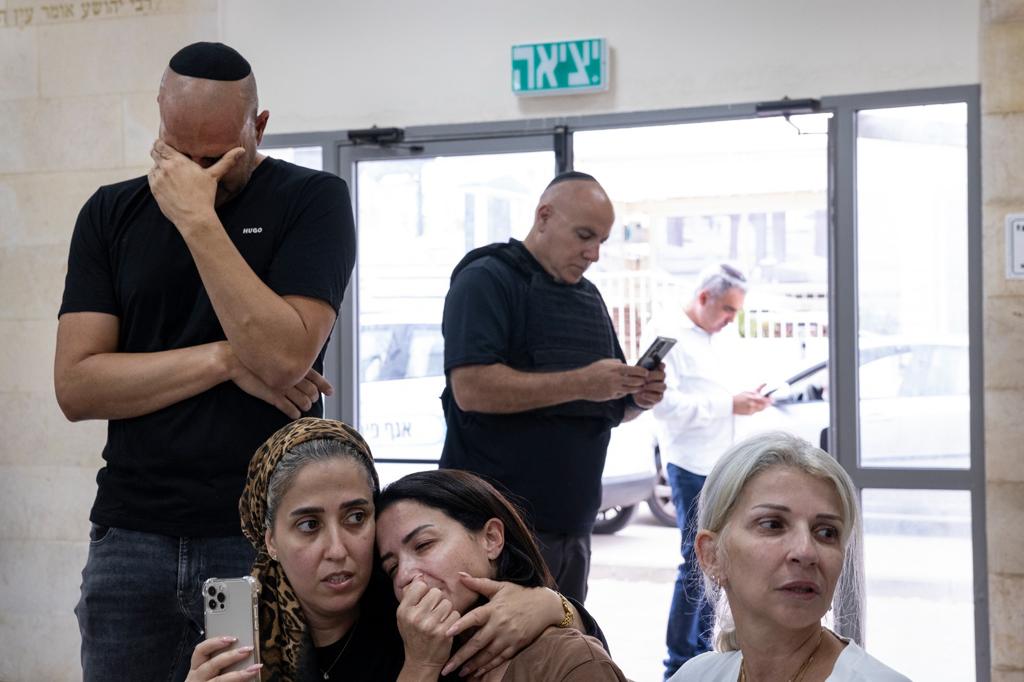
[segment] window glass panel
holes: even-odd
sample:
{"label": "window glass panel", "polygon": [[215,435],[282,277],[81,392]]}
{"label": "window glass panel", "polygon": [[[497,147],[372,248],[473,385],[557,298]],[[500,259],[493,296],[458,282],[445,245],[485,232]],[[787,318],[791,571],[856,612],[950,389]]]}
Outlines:
{"label": "window glass panel", "polygon": [[867,589],[866,643],[868,652],[913,680],[963,682],[975,679],[971,512],[970,491],[879,489],[866,489],[861,493],[865,526],[865,562]]}
{"label": "window glass panel", "polygon": [[[356,173],[359,249],[359,352],[360,356],[359,427],[377,457],[436,461],[441,453],[446,428],[439,398],[444,387],[441,313],[452,269],[467,251],[484,244],[524,238],[530,228],[537,200],[554,173],[554,155],[549,152],[539,152],[366,161],[358,162]],[[389,465],[380,467],[382,478],[390,480],[419,466],[405,469]]]}
{"label": "window glass panel", "polygon": [[365,330],[360,339],[360,370],[361,382],[370,382],[382,379],[386,373],[383,368],[389,359],[389,350],[392,344],[392,335],[389,329],[375,328]]}
{"label": "window glass panel", "polygon": [[407,368],[406,377],[413,378],[443,375],[444,361],[444,348],[443,337],[438,327],[429,327],[420,329],[413,329],[409,345],[409,363]]}
{"label": "window glass panel", "polygon": [[970,418],[968,344],[966,104],[949,104],[861,111],[857,118],[858,313],[860,328],[860,460],[862,466],[965,468],[970,464]]}
{"label": "window glass panel", "polygon": [[[751,390],[763,383],[786,388],[776,396],[776,404],[758,415],[736,418],[736,438],[765,430],[788,429],[818,445],[829,421],[826,368],[812,385],[805,375],[828,358],[828,183],[827,114],[793,116],[790,123],[780,117],[575,132],[574,137],[574,168],[594,175],[605,187],[615,206],[616,222],[599,260],[586,274],[601,289],[627,358],[633,361],[644,351],[639,345],[644,326],[653,315],[682,315],[702,269],[717,262],[730,262],[743,268],[750,285],[742,313],[720,333],[737,347],[729,356],[731,389]],[[786,386],[798,376],[804,377],[800,386]]]}
{"label": "window glass panel", "polygon": [[260,151],[268,156],[282,160],[301,166],[315,170],[322,170],[322,146],[318,146],[294,147],[260,148]]}
{"label": "window glass panel", "polygon": [[901,395],[907,363],[911,353],[905,352],[885,355],[863,364],[860,369],[860,396],[862,400],[883,399],[892,399]]}

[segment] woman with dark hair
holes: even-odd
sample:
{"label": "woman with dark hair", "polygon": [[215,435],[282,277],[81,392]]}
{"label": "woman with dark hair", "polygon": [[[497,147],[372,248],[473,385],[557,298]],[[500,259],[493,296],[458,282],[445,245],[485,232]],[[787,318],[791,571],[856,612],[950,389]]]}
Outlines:
{"label": "woman with dark hair", "polygon": [[[423,679],[416,656],[403,657],[403,643],[395,624],[396,605],[387,579],[380,570],[374,544],[375,512],[380,487],[368,445],[354,429],[338,421],[304,417],[278,430],[252,456],[246,486],[239,503],[243,531],[258,551],[252,570],[261,587],[259,605],[260,655],[263,663],[237,672],[225,672],[250,654],[244,648],[228,650],[233,641],[213,637],[197,645],[192,657],[188,682],[258,680],[273,682],[343,679],[349,682],[409,681]],[[547,625],[563,618],[563,602],[549,590],[524,590],[506,583],[493,590],[484,619],[457,625],[455,629],[484,624],[471,650],[513,652],[530,643]],[[470,659],[473,669],[489,662],[491,655],[483,654],[488,660]],[[463,653],[458,663],[472,655]]]}
{"label": "woman with dark hair", "polygon": [[[471,473],[455,470],[435,470],[411,474],[386,487],[378,502],[377,537],[382,565],[399,600],[398,627],[404,641],[407,658],[425,662],[419,669],[422,680],[435,680],[448,670],[444,666],[460,636],[452,627],[464,613],[471,616],[482,600],[464,584],[466,574],[529,587],[552,587],[553,581],[529,529],[513,505],[488,483]],[[566,617],[558,627],[549,627],[534,642],[518,653],[505,651],[510,660],[488,669],[482,679],[491,682],[625,681],[625,677],[597,640],[565,627],[573,622],[566,606]]]}

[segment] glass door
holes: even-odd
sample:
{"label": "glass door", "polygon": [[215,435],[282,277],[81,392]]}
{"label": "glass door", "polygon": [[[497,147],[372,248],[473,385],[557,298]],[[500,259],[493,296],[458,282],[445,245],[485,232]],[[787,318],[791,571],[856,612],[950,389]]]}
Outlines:
{"label": "glass door", "polygon": [[[437,459],[443,441],[441,311],[451,269],[468,249],[526,234],[537,197],[558,166],[593,173],[615,202],[616,224],[599,262],[587,274],[601,289],[628,358],[636,358],[642,328],[656,308],[679,308],[692,294],[693,275],[708,261],[727,260],[744,268],[752,284],[743,313],[728,333],[738,348],[737,386],[778,385],[774,408],[740,422],[739,435],[780,427],[823,446],[848,470],[863,495],[868,618],[845,634],[865,635],[867,650],[913,679],[952,680],[986,679],[989,667],[983,444],[979,90],[967,87],[822,98],[822,114],[756,119],[755,106],[559,118],[558,136],[548,121],[424,128],[411,135],[419,141],[381,148],[334,139],[339,173],[352,187],[359,229],[359,256],[328,357],[337,392],[327,403],[328,415],[357,424],[370,441],[388,479]],[[647,630],[608,632],[619,641],[639,642],[625,656],[658,667],[663,629],[655,617]],[[624,449],[634,460],[657,461],[654,444],[634,429]],[[664,486],[649,501],[658,520],[675,524]]]}
{"label": "glass door", "polygon": [[[913,679],[969,680],[988,671],[980,359],[980,191],[971,170],[978,167],[977,90],[963,90],[839,98],[823,101],[824,114],[782,119],[750,119],[574,132],[574,168],[597,176],[616,203],[616,228],[591,278],[601,287],[629,356],[641,351],[635,342],[650,314],[667,306],[679,309],[692,294],[693,277],[706,263],[723,260],[742,266],[752,283],[744,311],[730,331],[737,346],[737,387],[777,383],[776,405],[753,417],[737,418],[738,437],[774,427],[795,433],[835,454],[860,488],[865,525],[866,619],[844,635],[864,636],[867,650]],[[674,524],[667,486],[659,486],[651,502],[656,518]]]}
{"label": "glass door", "polygon": [[505,140],[522,151],[500,151],[500,141],[480,141],[473,153],[449,153],[444,143],[417,145],[415,149],[347,149],[358,157],[350,161],[359,250],[356,283],[355,422],[373,450],[383,483],[438,461],[446,433],[440,398],[445,382],[441,323],[444,300],[453,268],[469,250],[490,243],[524,238],[531,227],[537,199],[556,171],[550,136],[537,140]]}
{"label": "glass door", "polygon": [[900,473],[913,483],[905,487],[877,487],[866,481],[862,491],[868,600],[866,628],[869,651],[914,679],[970,681],[975,674],[971,464],[971,394],[969,312],[968,105],[957,103],[866,109],[856,111],[856,189],[858,364],[858,469],[893,479]]}
{"label": "glass door", "polygon": [[[574,169],[593,174],[606,188],[616,207],[616,224],[599,261],[587,274],[601,289],[630,361],[636,358],[643,329],[653,315],[680,315],[692,296],[698,273],[708,265],[727,261],[743,270],[750,284],[743,312],[721,333],[733,347],[731,381],[735,391],[752,390],[763,383],[777,387],[774,405],[758,415],[736,417],[736,439],[761,431],[783,428],[818,444],[829,425],[827,382],[828,368],[828,114],[759,118],[585,131],[574,133]],[[676,524],[669,488],[662,475],[649,507],[657,518],[670,527]]]}
{"label": "glass door", "polygon": [[[693,295],[698,273],[709,264],[728,262],[742,269],[750,284],[743,312],[718,337],[731,345],[732,385],[737,393],[767,382],[778,387],[775,405],[755,416],[736,418],[737,438],[770,428],[794,431],[817,444],[829,424],[828,394],[812,391],[810,380],[793,386],[786,382],[811,370],[818,379],[828,374],[829,335],[828,300],[828,114],[780,118],[750,118],[578,131],[573,134],[574,169],[593,174],[606,188],[616,208],[615,225],[599,261],[586,274],[601,289],[629,361],[641,354],[640,337],[652,316],[685,315],[683,309]],[[622,668],[637,679],[661,679],[665,630],[674,571],[659,585],[648,588],[653,598],[632,611],[621,602],[621,586],[609,580],[592,582],[587,607],[600,618]],[[643,532],[665,532],[664,544],[678,547],[675,512],[648,415],[613,431],[612,444],[627,433],[633,457],[651,457],[660,476],[648,505],[656,521],[670,528],[647,529]],[[602,563],[599,544],[594,563]]]}

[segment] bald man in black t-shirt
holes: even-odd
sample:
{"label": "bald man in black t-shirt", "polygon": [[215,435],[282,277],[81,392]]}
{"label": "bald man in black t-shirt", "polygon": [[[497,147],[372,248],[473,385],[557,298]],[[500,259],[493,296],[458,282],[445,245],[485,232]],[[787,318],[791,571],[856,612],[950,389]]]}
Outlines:
{"label": "bald man in black t-shirt", "polygon": [[152,148],[153,167],[146,176],[100,188],[83,207],[74,230],[57,336],[55,383],[58,402],[69,420],[109,419],[108,435],[93,508],[90,550],[76,612],[82,634],[82,661],[85,680],[184,680],[194,646],[202,636],[203,614],[199,588],[205,578],[248,574],[253,554],[240,529],[237,506],[250,456],[271,432],[300,415],[323,416],[321,393],[332,389],[321,375],[324,351],[355,259],[355,239],[350,200],[346,183],[332,175],[305,169],[256,153],[270,114],[257,108],[256,84],[247,61],[230,47],[215,43],[197,43],[180,50],[171,60],[159,89],[160,133]]}
{"label": "bald man in black t-shirt", "polygon": [[584,275],[613,229],[614,209],[604,190],[591,175],[572,171],[556,177],[542,194],[534,215],[534,224],[525,240],[481,247],[468,253],[454,269],[444,311],[446,389],[442,395],[447,429],[440,467],[469,470],[487,478],[520,503],[536,532],[542,554],[561,592],[583,604],[587,594],[591,532],[601,498],[601,477],[612,428],[660,402],[664,388],[662,366],[651,370],[626,364],[601,293]]}

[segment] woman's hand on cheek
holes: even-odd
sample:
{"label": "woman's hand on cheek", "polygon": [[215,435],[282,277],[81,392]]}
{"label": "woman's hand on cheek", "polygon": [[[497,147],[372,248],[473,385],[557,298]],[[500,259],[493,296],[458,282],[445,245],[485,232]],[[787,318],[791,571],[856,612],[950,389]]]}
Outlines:
{"label": "woman's hand on cheek", "polygon": [[216,653],[232,645],[236,640],[231,637],[214,637],[198,643],[191,658],[190,670],[185,682],[238,682],[250,680],[258,680],[261,664],[252,665],[241,671],[221,673],[224,669],[245,659],[251,652],[251,647],[243,647]]}
{"label": "woman's hand on cheek", "polygon": [[447,634],[452,625],[459,619],[459,613],[455,611],[451,602],[436,588],[430,588],[421,580],[415,579],[404,589],[402,599],[397,610],[397,618],[398,628],[404,643],[406,663],[422,667],[436,668],[439,672],[450,654],[453,638]]}
{"label": "woman's hand on cheek", "polygon": [[544,588],[526,588],[510,583],[472,577],[464,573],[459,573],[463,585],[485,597],[489,602],[471,611],[456,622],[447,634],[453,636],[477,627],[472,637],[457,650],[442,671],[445,675],[461,667],[460,675],[484,674],[504,663],[532,642],[549,626],[554,624],[549,616],[553,598],[557,600],[557,595]]}

